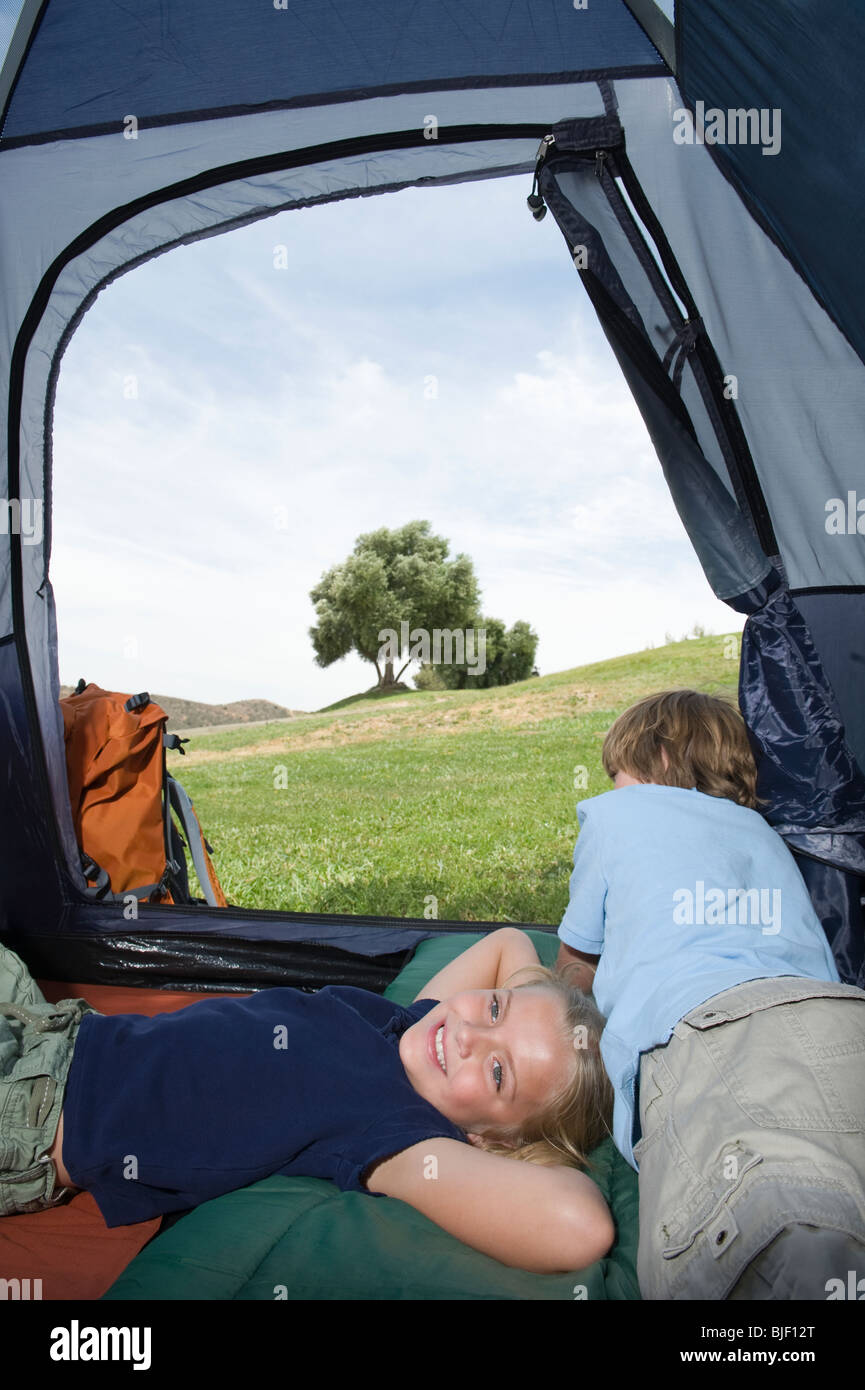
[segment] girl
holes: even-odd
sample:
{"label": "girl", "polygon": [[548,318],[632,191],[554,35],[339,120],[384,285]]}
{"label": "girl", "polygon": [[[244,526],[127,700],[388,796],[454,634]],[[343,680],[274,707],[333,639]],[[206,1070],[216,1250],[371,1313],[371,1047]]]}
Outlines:
{"label": "girl", "polygon": [[598,1052],[603,1019],[592,1003],[541,968],[530,938],[514,928],[495,930],[440,971],[407,1009],[360,988],[329,987],[311,995],[295,989],[268,989],[243,999],[209,999],[157,1017],[99,1015],[81,1000],[48,1005],[16,955],[0,950],[0,1020],[0,1214],[37,1209],[63,1201],[77,1188],[90,1189],[109,1227],[192,1206],[276,1172],[330,1178],[344,1189],[399,1197],[465,1242],[505,1263],[540,1273],[577,1270],[606,1255],[614,1239],[614,1225],[598,1187],[579,1167],[609,1131],[612,1095]]}
{"label": "girl", "polygon": [[756,770],[740,715],[721,700],[686,689],[648,697],[624,713],[607,733],[601,757],[615,790],[581,803],[569,905],[561,924],[559,964],[578,960],[608,1021],[600,1045],[615,1091],[615,1143],[639,1174],[640,1216],[638,1275],[643,1298],[826,1298],[850,1270],[865,1271],[865,991],[840,983],[829,946],[790,850],[756,810]]}

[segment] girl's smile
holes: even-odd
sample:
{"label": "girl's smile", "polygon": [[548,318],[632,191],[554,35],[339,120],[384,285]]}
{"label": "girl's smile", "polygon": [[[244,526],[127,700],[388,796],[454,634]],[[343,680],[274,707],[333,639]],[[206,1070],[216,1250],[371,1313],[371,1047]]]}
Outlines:
{"label": "girl's smile", "polygon": [[429,1040],[429,1047],[431,1059],[445,1074],[447,1073],[446,1056],[444,1049],[444,1039],[445,1025],[441,1024],[430,1029]]}

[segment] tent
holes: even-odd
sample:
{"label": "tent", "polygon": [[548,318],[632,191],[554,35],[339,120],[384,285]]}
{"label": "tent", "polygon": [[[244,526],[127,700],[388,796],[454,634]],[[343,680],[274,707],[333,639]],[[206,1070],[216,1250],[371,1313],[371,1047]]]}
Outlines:
{"label": "tent", "polygon": [[0,810],[0,934],[44,978],[244,990],[275,982],[317,986],[336,980],[382,990],[421,938],[465,931],[478,925],[143,904],[137,923],[85,895],[67,796],[50,560],[53,401],[64,347],[101,289],[151,257],[291,208],[407,187],[524,174],[536,215],[548,207],[642,412],[676,504],[715,595],[745,614],[739,699],[757,752],[766,813],[797,854],[845,980],[862,982],[865,844],[865,705],[859,690],[865,654],[865,481],[860,460],[865,421],[865,284],[858,269],[865,219],[859,196],[865,156],[857,112],[865,17],[853,1],[679,0],[675,7],[646,0],[331,0],[176,0],[135,8],[109,0],[25,0],[0,79],[0,271],[3,288],[0,357],[7,485],[0,539],[0,739],[5,788]]}

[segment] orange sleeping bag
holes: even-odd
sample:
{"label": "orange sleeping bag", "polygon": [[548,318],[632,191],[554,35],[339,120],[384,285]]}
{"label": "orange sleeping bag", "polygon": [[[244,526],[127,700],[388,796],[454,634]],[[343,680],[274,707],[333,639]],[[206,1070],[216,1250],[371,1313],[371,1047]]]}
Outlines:
{"label": "orange sleeping bag", "polygon": [[[0,1218],[0,1278],[8,1281],[7,1297],[34,1300],[99,1300],[151,1238],[159,1232],[162,1217],[130,1225],[108,1228],[91,1193],[81,1190],[69,1202],[48,1210]],[[52,982],[40,978],[37,982],[49,1003],[72,997],[84,997],[99,1012],[107,1014],[132,1013],[154,1016],[223,994],[94,985],[86,982]]]}

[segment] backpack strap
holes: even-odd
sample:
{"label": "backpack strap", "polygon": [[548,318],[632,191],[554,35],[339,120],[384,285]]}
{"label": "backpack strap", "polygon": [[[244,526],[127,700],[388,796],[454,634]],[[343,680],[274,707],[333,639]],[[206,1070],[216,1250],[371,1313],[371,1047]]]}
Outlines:
{"label": "backpack strap", "polygon": [[117,893],[110,891],[110,879],[108,873],[89,856],[79,849],[82,871],[86,880],[95,879],[95,884],[87,883],[82,891],[85,897],[94,901],[125,902],[130,895],[140,900],[157,892],[162,897],[166,886],[167,872],[159,882],[134,888],[129,888]]}
{"label": "backpack strap", "polygon": [[98,900],[106,896],[110,896],[110,881],[108,873],[79,847],[81,869],[86,880],[96,880],[92,886],[89,882],[83,890],[86,897],[92,900]]}
{"label": "backpack strap", "polygon": [[219,885],[208,854],[209,847],[204,839],[192,801],[185,789],[169,774],[165,776],[169,795],[165,800],[176,813],[182,825],[198,879],[208,904],[212,906],[226,906],[225,898]]}
{"label": "backpack strap", "polygon": [[[174,740],[180,742],[176,735],[168,735],[163,728],[162,747],[162,802],[164,841],[166,858],[165,881],[170,893],[169,901],[179,904],[191,904],[193,900],[189,888],[187,865],[184,850],[184,842],[172,819],[172,806],[170,794],[170,784],[173,780],[167,770],[166,749],[175,746]],[[185,751],[180,747],[181,754]]]}
{"label": "backpack strap", "polygon": [[177,904],[188,905],[195,901],[190,891],[189,878],[185,853],[185,843],[182,835],[169,813],[169,825],[171,840],[171,853],[166,873],[170,890],[170,900]]}

